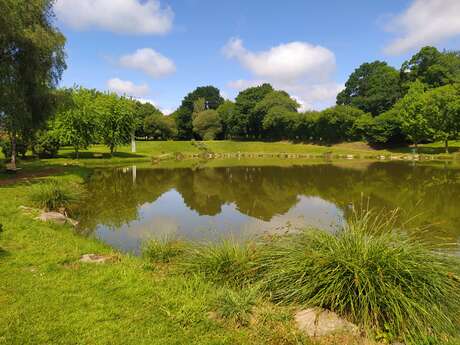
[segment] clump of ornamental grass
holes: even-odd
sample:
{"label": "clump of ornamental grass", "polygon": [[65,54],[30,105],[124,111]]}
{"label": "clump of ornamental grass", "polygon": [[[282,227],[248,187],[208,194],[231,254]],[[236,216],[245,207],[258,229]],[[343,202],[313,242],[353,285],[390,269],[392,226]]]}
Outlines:
{"label": "clump of ornamental grass", "polygon": [[185,243],[177,239],[166,236],[162,238],[158,239],[152,239],[148,241],[144,244],[143,253],[144,256],[153,262],[160,263],[169,263],[175,258],[183,253],[185,249]]}
{"label": "clump of ornamental grass", "polygon": [[460,266],[457,257],[430,247],[419,241],[402,234],[402,229],[396,232],[395,214],[385,215],[368,211],[361,215],[355,214],[345,227],[336,234],[314,230],[307,231],[282,237],[265,245],[255,264],[259,267],[262,277],[263,288],[275,302],[300,304],[322,307],[333,311],[358,324],[377,338],[403,341],[407,344],[431,344],[445,341],[458,332],[460,309],[460,282],[458,271]]}
{"label": "clump of ornamental grass", "polygon": [[193,272],[202,274],[213,281],[227,283],[231,285],[240,286],[246,283],[250,274],[251,264],[256,254],[254,245],[250,243],[239,243],[232,239],[227,239],[217,243],[197,244],[192,245],[188,248],[186,253],[181,261],[181,267],[187,272]]}
{"label": "clump of ornamental grass", "polygon": [[29,197],[31,201],[36,207],[49,211],[64,211],[66,214],[70,209],[72,204],[78,201],[81,193],[78,186],[55,179],[49,179],[49,180],[32,185]]}
{"label": "clump of ornamental grass", "polygon": [[236,291],[231,289],[225,289],[219,294],[215,302],[216,311],[219,317],[233,321],[239,325],[244,326],[248,324],[253,313],[253,310],[257,302],[257,289],[253,288],[249,288]]}

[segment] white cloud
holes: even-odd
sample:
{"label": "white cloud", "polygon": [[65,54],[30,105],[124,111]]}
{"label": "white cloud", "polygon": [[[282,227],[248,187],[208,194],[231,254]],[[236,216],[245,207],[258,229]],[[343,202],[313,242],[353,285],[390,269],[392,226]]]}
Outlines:
{"label": "white cloud", "polygon": [[107,81],[107,86],[109,90],[118,94],[123,95],[135,97],[140,97],[145,96],[149,94],[150,90],[147,84],[143,84],[137,85],[130,81],[122,80],[118,78],[114,78]]}
{"label": "white cloud", "polygon": [[283,44],[273,47],[266,51],[258,52],[253,52],[249,51],[244,47],[241,39],[236,38],[232,38],[223,49],[224,54],[229,58],[236,58],[241,64],[255,75],[259,77],[288,82],[306,78],[313,79],[323,79],[328,78],[335,69],[335,55],[329,50],[321,46],[316,46],[303,42],[294,42]]}
{"label": "white cloud", "polygon": [[138,0],[57,0],[54,6],[55,12],[59,20],[73,29],[80,30],[95,28],[123,34],[164,34],[171,30],[174,14],[171,8],[167,7],[162,7],[159,0],[148,0],[144,1]]}
{"label": "white cloud", "polygon": [[174,73],[176,69],[174,62],[161,54],[152,49],[149,48],[137,49],[133,54],[125,55],[120,58],[119,62],[122,67],[139,70],[145,73],[154,78],[158,78],[166,76]]}
{"label": "white cloud", "polygon": [[395,32],[400,35],[384,48],[387,54],[396,55],[404,53],[416,48],[420,48],[425,45],[432,45],[449,38],[460,35],[460,0],[415,0],[407,10],[401,14],[393,18],[387,25],[387,31]]}
{"label": "white cloud", "polygon": [[232,38],[223,49],[223,53],[229,58],[236,58],[244,68],[248,70],[255,79],[230,81],[227,85],[230,89],[239,91],[268,82],[272,84],[275,88],[287,91],[301,104],[301,110],[314,109],[321,109],[335,103],[337,93],[343,89],[343,85],[332,81],[332,75],[335,70],[335,54],[326,48],[302,42],[295,42],[279,45],[262,52],[252,52],[247,50],[240,39]]}

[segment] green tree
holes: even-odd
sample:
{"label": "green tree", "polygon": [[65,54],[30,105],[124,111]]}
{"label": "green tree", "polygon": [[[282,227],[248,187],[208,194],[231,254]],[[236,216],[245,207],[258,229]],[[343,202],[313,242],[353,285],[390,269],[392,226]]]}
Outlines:
{"label": "green tree", "polygon": [[90,90],[82,88],[76,88],[61,91],[65,95],[61,97],[61,104],[54,120],[54,126],[59,136],[60,140],[63,145],[69,145],[73,147],[75,152],[75,157],[79,158],[79,151],[86,148],[93,143],[96,134],[98,113],[97,102],[97,94],[94,90]]}
{"label": "green tree", "polygon": [[235,110],[235,103],[229,100],[225,100],[217,109],[217,112],[221,123],[222,125],[222,138],[227,139],[231,137],[229,129],[231,125],[231,120]]}
{"label": "green tree", "polygon": [[266,95],[274,90],[270,84],[264,84],[256,87],[252,87],[240,92],[236,98],[235,103],[235,110],[230,121],[230,127],[229,129],[233,135],[244,137],[260,138],[263,129],[262,120],[255,109],[258,103],[263,100]]}
{"label": "green tree", "polygon": [[356,121],[365,114],[364,111],[354,107],[346,105],[339,105],[323,110],[316,119],[315,124],[315,134],[319,140],[329,143],[354,140],[359,138],[355,134],[355,121]]}
{"label": "green tree", "polygon": [[427,98],[425,95],[425,86],[422,82],[417,80],[411,84],[408,92],[395,106],[395,110],[399,112],[401,121],[401,129],[410,141],[414,143],[416,149],[418,149],[418,145],[421,141],[433,138],[433,130],[430,125],[426,112],[427,108]]}
{"label": "green tree", "polygon": [[204,111],[197,114],[193,121],[193,128],[194,132],[200,136],[204,140],[214,140],[222,130],[222,126],[220,121],[219,116],[216,110],[209,109]]}
{"label": "green tree", "polygon": [[267,137],[271,139],[287,139],[292,138],[295,128],[297,119],[299,114],[297,112],[280,105],[275,105],[269,109],[266,115],[263,120],[263,128],[266,132]]}
{"label": "green tree", "polygon": [[127,144],[131,141],[131,136],[135,128],[134,105],[132,101],[124,97],[119,97],[115,94],[111,93],[112,94],[99,94],[97,98],[99,119],[98,117],[98,136],[102,141],[110,150],[111,156],[119,144],[120,145]]}
{"label": "green tree", "polygon": [[457,52],[440,52],[434,47],[429,46],[424,47],[409,60],[403,63],[400,72],[401,76],[401,80],[406,89],[409,87],[412,82],[419,80],[430,87],[437,87],[449,84],[451,84],[460,80],[460,54]]}
{"label": "green tree", "polygon": [[351,74],[345,85],[345,89],[340,92],[337,97],[337,105],[350,105],[360,109],[365,112],[368,112],[375,116],[391,108],[401,96],[400,84],[398,71],[385,62],[379,61],[375,61],[371,63],[364,63]]}
{"label": "green tree", "polygon": [[449,153],[448,144],[449,140],[457,138],[460,130],[460,91],[458,86],[451,85],[447,85],[442,87],[436,88],[426,92],[425,97],[427,98],[426,103],[426,108],[424,111],[428,119],[429,125],[434,131],[434,138],[437,140],[442,140],[445,144],[445,152]]}
{"label": "green tree", "polygon": [[157,115],[151,115],[145,118],[144,123],[144,131],[148,137],[157,140],[168,140],[174,138],[177,132],[175,125],[174,119],[169,116],[165,116],[156,114]]}
{"label": "green tree", "polygon": [[144,123],[146,118],[157,115],[158,116],[163,116],[162,112],[150,103],[146,102],[147,103],[138,102],[140,101],[135,101],[134,113],[136,129],[134,134],[138,137],[144,137],[148,135],[144,131]]}
{"label": "green tree", "polygon": [[204,99],[205,109],[217,109],[224,101],[220,94],[220,90],[212,86],[205,86],[203,87],[198,87],[184,98],[179,108],[173,115],[176,121],[178,132],[178,138],[184,140],[193,138],[193,115],[196,100]]}
{"label": "green tree", "polygon": [[53,92],[66,67],[64,50],[65,38],[53,24],[53,0],[1,0],[0,6],[0,125],[6,129],[12,145],[11,162],[12,168],[16,168],[16,144],[18,135],[28,136],[39,127],[54,110],[54,101]]}

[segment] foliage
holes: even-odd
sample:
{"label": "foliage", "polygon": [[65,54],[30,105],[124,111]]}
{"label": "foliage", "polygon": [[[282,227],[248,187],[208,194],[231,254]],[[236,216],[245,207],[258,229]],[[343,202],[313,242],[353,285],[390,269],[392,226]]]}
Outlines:
{"label": "foliage", "polygon": [[375,116],[389,110],[401,96],[401,92],[399,84],[399,74],[397,70],[390,66],[385,62],[379,61],[375,61],[371,63],[364,63],[351,74],[345,85],[345,89],[338,94],[337,99],[337,104],[342,105],[351,105],[360,109],[365,112],[368,112]]}
{"label": "foliage", "polygon": [[406,88],[409,88],[410,84],[418,80],[430,87],[438,87],[460,81],[460,56],[458,52],[439,52],[435,47],[427,46],[424,47],[409,60],[404,62],[401,67],[401,81]]}
{"label": "foliage", "polygon": [[57,179],[51,179],[44,182],[37,183],[31,187],[30,194],[30,200],[34,205],[47,211],[60,211],[61,209],[68,210],[72,204],[78,200],[80,195],[77,188],[73,185],[66,184]]}
{"label": "foliage", "polygon": [[110,150],[111,155],[112,155],[117,146],[129,143],[134,133],[135,127],[134,109],[133,104],[130,100],[124,97],[119,97],[115,94],[99,94],[97,98],[98,108],[98,137],[100,137],[102,141]]}
{"label": "foliage", "polygon": [[217,297],[215,304],[218,315],[223,318],[232,320],[238,324],[244,326],[249,324],[250,318],[253,313],[253,309],[257,301],[257,290],[253,288],[247,288],[237,292],[230,289],[226,289]]}
{"label": "foliage", "polygon": [[356,139],[354,131],[354,125],[355,121],[365,114],[362,110],[346,105],[339,105],[337,106],[326,109],[320,113],[315,120],[314,129],[314,137],[319,140],[329,143],[339,142],[343,141]]}
{"label": "foliage", "polygon": [[417,80],[416,82],[412,83],[407,94],[395,106],[395,110],[399,111],[401,122],[401,128],[408,139],[412,141],[415,145],[417,147],[419,143],[432,137],[433,131],[428,121],[426,114],[427,104],[426,105],[427,99],[424,94],[425,90],[424,84]]}
{"label": "foliage", "polygon": [[65,145],[69,145],[73,147],[77,158],[80,150],[85,149],[94,142],[98,127],[98,118],[97,95],[96,91],[80,88],[64,90],[63,102],[61,104],[55,119],[53,125],[59,135],[61,144]]}
{"label": "foliage", "polygon": [[4,0],[0,2],[0,33],[0,49],[1,53],[0,64],[0,126],[5,127],[12,143],[12,165],[16,165],[16,142],[18,134],[29,137],[45,120],[53,111],[55,98],[53,91],[66,67],[64,50],[65,38],[53,24],[53,0],[32,0],[28,1]]}
{"label": "foliage", "polygon": [[162,112],[150,103],[148,102],[143,102],[135,101],[134,109],[135,127],[136,129],[134,134],[138,137],[144,137],[149,136],[144,131],[146,118],[154,116],[163,116]]}
{"label": "foliage", "polygon": [[229,128],[230,128],[231,123],[230,122],[232,117],[235,110],[235,103],[231,101],[227,100],[226,100],[216,109],[222,126],[222,136],[225,140],[231,137]]}
{"label": "foliage", "polygon": [[277,105],[269,109],[267,114],[263,117],[263,128],[265,132],[265,137],[272,139],[287,139],[291,137],[295,127],[298,114],[296,111],[290,111],[285,107]]}
{"label": "foliage", "polygon": [[222,130],[222,127],[219,116],[216,110],[211,110],[206,110],[198,113],[197,112],[193,121],[193,129],[196,134],[204,140],[215,140]]}
{"label": "foliage", "polygon": [[177,132],[174,119],[170,116],[156,115],[151,115],[145,118],[143,126],[143,131],[147,137],[152,138],[155,140],[168,140],[173,138],[176,136]]}
{"label": "foliage", "polygon": [[445,150],[448,154],[448,140],[457,138],[460,131],[460,89],[458,85],[448,85],[430,90],[424,95],[427,99],[425,113],[427,117],[429,124],[433,131],[433,139],[445,141]]}
{"label": "foliage", "polygon": [[171,238],[167,237],[164,237],[160,239],[153,239],[149,241],[144,245],[143,254],[145,257],[154,262],[165,263],[171,262],[171,260],[183,253],[185,247],[184,243],[176,239]]}
{"label": "foliage", "polygon": [[459,258],[434,251],[417,241],[396,233],[394,219],[394,215],[375,214],[370,212],[354,217],[344,229],[336,234],[322,231],[311,230],[276,239],[265,246],[256,262],[261,269],[264,289],[275,301],[287,303],[291,302],[322,307],[336,312],[359,324],[370,332],[378,331],[403,341],[407,344],[430,344],[455,335],[458,329],[457,320],[460,309],[460,281],[458,277]]}
{"label": "foliage", "polygon": [[240,92],[235,100],[235,109],[229,122],[229,130],[232,135],[238,137],[243,137],[260,138],[262,134],[262,120],[256,110],[257,104],[264,99],[266,95],[273,91],[273,87],[269,84],[263,84],[259,86],[252,87]]}
{"label": "foliage", "polygon": [[39,158],[52,158],[57,156],[60,146],[60,141],[58,132],[54,130],[49,130],[47,131],[42,131],[38,132],[34,140],[33,146],[32,148],[34,153],[38,155]]}
{"label": "foliage", "polygon": [[369,143],[373,145],[389,145],[404,144],[406,140],[401,128],[401,120],[399,116],[398,111],[394,109],[390,109],[390,110],[378,116],[374,117],[366,114],[360,117],[355,121],[354,128],[355,134],[364,139]]}
{"label": "foliage", "polygon": [[250,263],[254,258],[255,253],[253,247],[249,243],[243,244],[238,243],[233,240],[224,240],[218,243],[197,244],[188,248],[180,264],[185,272],[195,272],[203,274],[208,278],[216,282],[224,282],[229,284],[238,286],[243,285],[247,282],[248,271],[250,267]]}
{"label": "foliage", "polygon": [[[12,147],[11,140],[5,139],[0,139],[0,148],[2,151],[5,157],[11,157],[12,155]],[[16,152],[23,157],[25,157],[27,150],[27,145],[20,138],[16,138]]]}

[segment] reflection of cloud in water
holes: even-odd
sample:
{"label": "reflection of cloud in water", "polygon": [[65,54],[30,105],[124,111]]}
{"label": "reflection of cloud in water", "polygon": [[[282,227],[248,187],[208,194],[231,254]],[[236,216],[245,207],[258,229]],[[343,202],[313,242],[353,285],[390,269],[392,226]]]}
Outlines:
{"label": "reflection of cloud in water", "polygon": [[306,227],[317,227],[329,230],[337,227],[343,222],[343,212],[333,204],[318,197],[300,197],[298,203],[287,212],[273,217],[270,221],[266,221],[242,214],[234,203],[223,205],[220,213],[214,216],[202,215],[186,206],[180,193],[174,190],[165,193],[153,203],[145,203],[140,207],[138,220],[134,220],[114,231],[102,225],[97,227],[96,236],[114,247],[131,252],[138,253],[142,242],[153,237],[160,238],[166,236],[171,236],[184,239],[195,240],[216,240],[223,237],[248,238],[264,233],[284,232],[288,229],[293,230]]}

